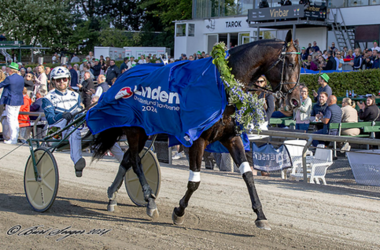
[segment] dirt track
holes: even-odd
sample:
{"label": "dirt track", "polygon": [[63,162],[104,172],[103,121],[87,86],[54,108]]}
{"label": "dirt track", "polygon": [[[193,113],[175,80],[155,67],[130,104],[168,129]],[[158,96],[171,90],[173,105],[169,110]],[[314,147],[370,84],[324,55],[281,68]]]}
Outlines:
{"label": "dirt track", "polygon": [[[233,249],[290,249],[380,249],[380,199],[377,192],[330,186],[322,186],[258,177],[256,184],[266,215],[272,227],[272,231],[258,230],[254,224],[255,216],[251,209],[248,193],[242,178],[237,174],[228,174],[215,171],[203,171],[201,185],[191,199],[184,226],[172,226],[171,212],[185,192],[188,176],[188,169],[184,166],[170,166],[162,164],[162,186],[157,202],[161,217],[156,221],[151,221],[145,213],[145,208],[137,207],[130,201],[123,186],[119,192],[118,207],[115,213],[107,213],[106,208],[107,200],[106,189],[112,181],[119,165],[110,157],[86,167],[83,178],[75,178],[73,166],[68,153],[55,153],[60,173],[60,184],[57,198],[51,209],[43,214],[34,212],[26,200],[23,187],[23,173],[26,160],[29,155],[28,147],[22,147],[0,162],[0,235],[1,249]],[[112,229],[103,235],[74,235],[58,241],[63,235],[47,235],[55,229],[63,229],[69,227],[73,230],[86,230],[86,234],[93,229]],[[42,235],[31,235],[25,236],[7,235],[7,231],[17,225],[21,225],[21,231],[33,226],[41,226],[40,229],[51,230]],[[0,157],[15,146],[0,144]],[[89,155],[85,160],[90,161]]]}

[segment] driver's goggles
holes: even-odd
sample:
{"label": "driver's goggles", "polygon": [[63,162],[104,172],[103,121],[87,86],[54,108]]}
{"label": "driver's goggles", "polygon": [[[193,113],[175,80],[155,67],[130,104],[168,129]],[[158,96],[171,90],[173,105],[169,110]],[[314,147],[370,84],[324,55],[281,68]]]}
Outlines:
{"label": "driver's goggles", "polygon": [[59,79],[55,79],[56,83],[67,82],[68,82],[69,79],[67,78],[61,78]]}

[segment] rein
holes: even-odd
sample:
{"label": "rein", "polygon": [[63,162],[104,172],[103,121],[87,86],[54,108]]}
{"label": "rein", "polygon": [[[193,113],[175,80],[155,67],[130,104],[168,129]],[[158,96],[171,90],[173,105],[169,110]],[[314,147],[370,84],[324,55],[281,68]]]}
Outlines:
{"label": "rein", "polygon": [[[287,46],[285,42],[282,48],[277,60],[274,62],[264,74],[264,75],[278,65],[278,63],[282,62],[281,76],[281,80],[280,83],[273,91],[266,88],[262,87],[259,86],[254,83],[255,88],[246,88],[247,91],[261,91],[267,93],[273,94],[277,99],[280,99],[286,96],[287,94],[292,93],[295,88],[299,85],[300,75],[298,77],[297,82],[284,82],[284,75],[285,59],[287,55],[298,55],[298,57],[300,57],[300,53],[298,50],[298,46],[295,46],[295,47],[297,51],[295,52],[286,52]],[[287,85],[288,84],[294,84],[296,85],[292,88],[286,91],[282,91],[283,85]]]}

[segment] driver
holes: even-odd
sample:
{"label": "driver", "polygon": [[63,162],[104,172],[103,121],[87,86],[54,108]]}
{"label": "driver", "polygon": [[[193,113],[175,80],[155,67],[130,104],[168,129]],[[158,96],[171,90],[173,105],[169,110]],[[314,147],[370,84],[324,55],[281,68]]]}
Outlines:
{"label": "driver", "polygon": [[[79,94],[67,89],[70,84],[71,76],[69,70],[63,67],[56,67],[51,72],[51,82],[55,88],[55,89],[49,92],[42,100],[42,106],[49,126],[54,127],[64,128],[69,121],[73,118],[73,114],[81,110],[81,102]],[[70,156],[75,165],[76,177],[82,177],[82,172],[86,165],[85,159],[82,156],[81,134],[79,130],[75,130],[68,138],[70,145]],[[76,127],[70,127],[70,128],[62,132],[62,136],[64,137]]]}

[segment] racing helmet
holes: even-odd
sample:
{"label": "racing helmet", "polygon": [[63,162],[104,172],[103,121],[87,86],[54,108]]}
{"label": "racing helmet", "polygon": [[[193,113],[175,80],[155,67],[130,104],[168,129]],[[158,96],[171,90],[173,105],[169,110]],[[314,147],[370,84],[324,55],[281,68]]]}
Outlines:
{"label": "racing helmet", "polygon": [[55,67],[51,72],[50,80],[65,78],[71,78],[71,75],[68,69],[64,67],[58,66],[60,67]]}
{"label": "racing helmet", "polygon": [[51,79],[51,83],[55,88],[55,85],[53,81],[52,80],[56,79],[69,78],[67,86],[68,88],[71,84],[71,75],[68,69],[64,67],[58,66],[60,67],[55,67],[51,72],[50,81]]}

